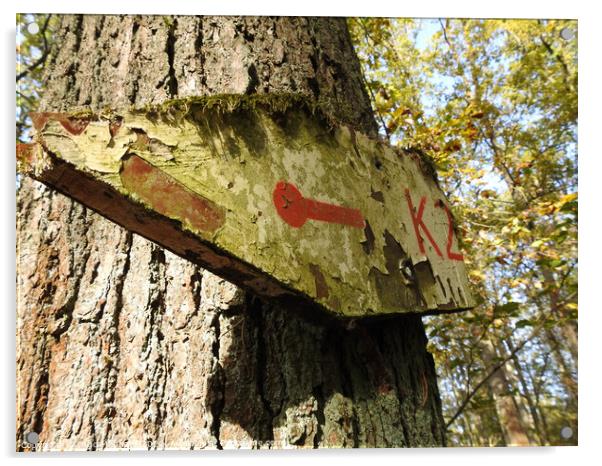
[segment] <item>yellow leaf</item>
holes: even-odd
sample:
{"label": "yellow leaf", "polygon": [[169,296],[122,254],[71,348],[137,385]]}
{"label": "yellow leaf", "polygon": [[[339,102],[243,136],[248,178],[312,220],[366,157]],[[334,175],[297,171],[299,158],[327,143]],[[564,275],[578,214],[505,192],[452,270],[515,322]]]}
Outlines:
{"label": "yellow leaf", "polygon": [[576,192],[574,193],[568,194],[562,197],[557,204],[561,205],[560,206],[572,201],[578,198],[578,193]]}

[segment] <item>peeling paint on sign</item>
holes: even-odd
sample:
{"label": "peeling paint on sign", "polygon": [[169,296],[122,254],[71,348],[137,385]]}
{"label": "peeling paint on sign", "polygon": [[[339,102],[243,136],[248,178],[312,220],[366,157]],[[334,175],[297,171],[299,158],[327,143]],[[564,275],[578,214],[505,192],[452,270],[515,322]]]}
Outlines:
{"label": "peeling paint on sign", "polygon": [[161,170],[156,168],[133,153],[124,161],[120,173],[120,178],[123,185],[129,192],[137,196],[153,210],[168,217],[181,220],[186,227],[201,232],[214,232],[225,222],[225,212],[214,203],[191,191]]}
{"label": "peeling paint on sign", "polygon": [[401,151],[342,126],[325,124],[325,120],[302,105],[276,109],[265,102],[223,108],[198,99],[160,108],[134,109],[105,115],[37,114],[32,117],[37,130],[35,146],[18,147],[19,167],[119,223],[257,293],[271,297],[295,295],[313,300],[329,313],[341,317],[456,311],[474,306],[448,202],[418,155]]}

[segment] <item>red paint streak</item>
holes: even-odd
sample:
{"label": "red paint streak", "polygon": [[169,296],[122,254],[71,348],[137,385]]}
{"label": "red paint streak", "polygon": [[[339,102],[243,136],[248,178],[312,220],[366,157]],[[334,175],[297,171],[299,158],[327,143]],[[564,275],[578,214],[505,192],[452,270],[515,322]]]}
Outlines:
{"label": "red paint streak", "polygon": [[40,113],[36,112],[31,112],[29,115],[32,121],[32,123],[34,127],[37,131],[39,131],[43,130],[49,117],[52,113],[44,112]]}
{"label": "red paint streak", "polygon": [[115,119],[110,122],[109,129],[112,138],[116,135],[122,124],[122,120],[120,119]]}
{"label": "red paint streak", "polygon": [[86,119],[64,118],[59,121],[66,131],[74,135],[78,135],[82,133],[86,128],[90,120]]}
{"label": "red paint streak", "polygon": [[33,164],[34,160],[34,155],[35,143],[16,143],[16,155],[18,160],[29,165]]}
{"label": "red paint streak", "polygon": [[63,127],[67,131],[72,134],[77,135],[81,134],[85,129],[89,123],[90,119],[88,118],[76,118],[64,113],[52,112],[33,112],[29,114],[34,127],[38,132],[43,130],[48,120],[51,119],[58,121]]}
{"label": "red paint streak", "polygon": [[273,192],[273,201],[277,211],[283,220],[291,226],[297,228],[301,227],[309,219],[351,226],[358,228],[364,228],[365,222],[360,210],[326,203],[310,199],[304,198],[295,185],[279,180]]}
{"label": "red paint streak", "polygon": [[427,237],[437,253],[441,258],[443,256],[439,248],[427,227],[424,223],[423,218],[424,210],[426,202],[426,196],[422,196],[417,214],[415,211],[410,194],[409,189],[405,188],[405,193],[408,205],[420,251],[424,255],[425,251],[423,239],[420,233],[420,227]]}
{"label": "red paint streak", "polygon": [[225,213],[219,206],[188,189],[169,175],[135,155],[133,155],[124,161],[120,175],[123,186],[131,192],[136,194],[157,212],[168,217],[181,220],[199,231],[212,232],[218,229],[225,222]]}
{"label": "red paint streak", "polygon": [[454,234],[453,223],[453,218],[451,213],[448,207],[441,201],[435,201],[435,207],[443,208],[446,213],[448,220],[448,234],[446,251],[449,259],[459,261],[463,261],[463,256],[461,253],[451,252],[453,238]]}

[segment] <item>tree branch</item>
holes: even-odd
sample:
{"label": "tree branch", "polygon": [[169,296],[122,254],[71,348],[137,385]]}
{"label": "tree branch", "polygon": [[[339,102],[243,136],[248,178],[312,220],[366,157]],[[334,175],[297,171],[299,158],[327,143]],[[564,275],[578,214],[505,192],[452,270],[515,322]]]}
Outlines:
{"label": "tree branch", "polygon": [[453,52],[454,50],[448,38],[447,33],[446,27],[443,23],[441,19],[438,19],[440,25],[443,33],[444,39],[450,50]]}
{"label": "tree branch", "polygon": [[568,67],[568,66],[563,58],[558,52],[554,50],[550,43],[545,40],[545,39],[542,33],[539,37],[546,49],[551,56],[555,58],[558,63],[562,66],[564,73],[564,82],[569,91],[574,91],[570,83],[569,82],[569,78],[572,82],[573,78]]}
{"label": "tree branch", "polygon": [[[368,91],[370,95],[371,101],[374,107],[374,112],[380,123],[385,133],[386,138],[390,143],[390,134],[387,126],[383,116],[377,108],[375,96],[372,90],[368,84],[365,76],[363,70],[360,74],[361,79],[365,87]],[[360,26],[364,33],[364,39],[369,47],[371,39],[370,34],[365,25],[361,21],[357,21],[353,20]]]}
{"label": "tree branch", "polygon": [[50,50],[47,39],[46,34],[51,16],[53,16],[50,13],[46,18],[44,23],[40,32],[42,36],[44,44],[44,48],[42,53],[40,57],[33,63],[28,67],[16,76],[16,82],[20,82],[19,81],[45,62]]}
{"label": "tree branch", "polygon": [[530,341],[536,336],[543,326],[543,324],[541,324],[522,342],[505,358],[495,365],[491,371],[469,392],[460,406],[445,426],[446,430],[451,426],[464,410],[470,401],[484,384],[502,367],[510,360]]}

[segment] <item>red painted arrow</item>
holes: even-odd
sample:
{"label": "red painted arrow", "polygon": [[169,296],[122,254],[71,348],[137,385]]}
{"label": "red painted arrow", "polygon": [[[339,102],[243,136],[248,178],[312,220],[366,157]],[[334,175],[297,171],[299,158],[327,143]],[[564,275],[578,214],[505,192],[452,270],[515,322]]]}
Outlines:
{"label": "red painted arrow", "polygon": [[292,227],[299,228],[309,219],[341,224],[363,229],[366,223],[360,210],[331,204],[311,199],[304,198],[295,185],[282,181],[277,183],[273,193],[273,201],[277,211],[281,218]]}

